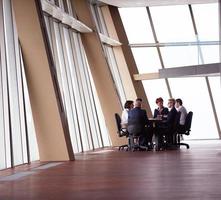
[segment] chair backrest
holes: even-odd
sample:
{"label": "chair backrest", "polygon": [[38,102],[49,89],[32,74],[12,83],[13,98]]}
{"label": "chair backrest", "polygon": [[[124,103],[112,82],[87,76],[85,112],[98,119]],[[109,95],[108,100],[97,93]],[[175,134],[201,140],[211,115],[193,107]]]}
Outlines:
{"label": "chair backrest", "polygon": [[117,126],[118,132],[122,131],[121,130],[121,118],[118,113],[115,113],[115,118]]}
{"label": "chair backrest", "polygon": [[127,136],[126,137],[128,136],[128,132],[127,131],[122,129],[121,126],[121,118],[118,113],[115,113],[115,119],[117,127],[117,131],[118,129],[117,133],[119,137]]}
{"label": "chair backrest", "polygon": [[187,115],[185,121],[184,128],[185,126],[185,132],[189,132],[191,128],[192,120],[193,113],[191,110]]}

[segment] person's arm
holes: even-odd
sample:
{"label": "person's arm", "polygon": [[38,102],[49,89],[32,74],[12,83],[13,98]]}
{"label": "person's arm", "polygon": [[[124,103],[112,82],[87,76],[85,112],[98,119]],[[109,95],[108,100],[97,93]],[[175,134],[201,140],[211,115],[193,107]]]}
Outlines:
{"label": "person's arm", "polygon": [[144,121],[145,125],[149,126],[150,124],[146,111],[145,109],[144,112]]}
{"label": "person's arm", "polygon": [[127,124],[128,122],[128,112],[125,110],[123,110],[121,118],[121,124]]}
{"label": "person's arm", "polygon": [[158,110],[156,108],[154,111],[154,116],[152,117],[156,118],[158,114]]}

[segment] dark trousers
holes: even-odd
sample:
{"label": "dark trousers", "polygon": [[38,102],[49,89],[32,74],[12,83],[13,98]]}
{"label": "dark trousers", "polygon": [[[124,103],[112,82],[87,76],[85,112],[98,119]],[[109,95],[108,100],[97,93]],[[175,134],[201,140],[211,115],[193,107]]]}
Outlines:
{"label": "dark trousers", "polygon": [[151,127],[144,127],[143,130],[138,133],[134,134],[131,135],[134,136],[138,136],[139,138],[139,145],[142,146],[149,146],[147,145],[152,144],[153,132],[153,128]]}
{"label": "dark trousers", "polygon": [[173,132],[171,128],[167,126],[156,126],[154,132],[155,136],[156,148],[158,150],[161,148],[167,148],[165,147],[169,146],[173,144],[174,137]]}

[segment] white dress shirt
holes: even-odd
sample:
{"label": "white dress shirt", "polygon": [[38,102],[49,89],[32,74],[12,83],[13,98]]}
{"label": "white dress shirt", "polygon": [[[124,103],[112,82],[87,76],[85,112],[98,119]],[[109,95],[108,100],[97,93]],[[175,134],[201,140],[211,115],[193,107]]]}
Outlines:
{"label": "white dress shirt", "polygon": [[185,124],[185,120],[187,115],[187,111],[185,107],[183,106],[179,106],[177,109],[178,112],[181,112],[180,121],[180,125],[184,125]]}
{"label": "white dress shirt", "polygon": [[123,128],[125,128],[127,126],[128,122],[128,115],[129,109],[124,109],[122,113],[121,120],[122,129]]}

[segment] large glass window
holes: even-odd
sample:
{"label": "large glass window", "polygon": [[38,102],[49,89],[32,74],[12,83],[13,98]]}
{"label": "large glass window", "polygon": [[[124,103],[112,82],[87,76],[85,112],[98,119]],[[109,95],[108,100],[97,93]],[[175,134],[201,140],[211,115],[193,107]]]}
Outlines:
{"label": "large glass window", "polygon": [[107,131],[100,132],[106,127],[101,121],[102,120],[102,112],[97,109],[99,102],[97,99],[92,77],[90,71],[81,40],[80,34],[45,14],[45,19],[47,30],[55,64],[57,75],[62,96],[63,105],[67,116],[70,133],[73,149],[75,153],[90,150],[101,147],[110,145]]}
{"label": "large glass window", "polygon": [[[156,98],[161,97],[163,98],[165,103],[166,103],[169,98],[169,94],[167,88],[165,80],[161,79],[157,80],[150,80],[142,81],[143,83],[144,88],[152,111],[152,113],[157,106],[155,102]],[[166,107],[166,104],[165,105]]]}
{"label": "large glass window", "polygon": [[[205,78],[175,78],[169,80],[171,87],[173,95],[176,98],[180,98],[184,101],[183,102],[184,105],[188,111],[193,111],[193,119],[192,124],[191,133],[188,137],[188,139],[204,139],[219,138],[214,118],[211,102],[209,96],[209,94],[205,80]],[[192,89],[187,89],[187,88],[191,88]]]}
{"label": "large glass window", "polygon": [[221,81],[220,77],[209,77],[209,80],[212,93],[214,100],[216,110],[219,122],[220,125],[221,123],[221,106],[220,102],[221,98]]}
{"label": "large glass window", "polygon": [[153,21],[157,36],[159,42],[175,42],[194,41],[195,37],[193,28],[191,18],[188,7],[187,5],[180,5],[178,6],[167,6],[151,7],[150,9],[153,20]]}
{"label": "large glass window", "polygon": [[199,35],[199,39],[202,41],[218,41],[219,39],[219,24],[218,7],[218,3],[214,3],[210,4],[204,4],[192,5],[194,16],[196,22],[197,30]]}
{"label": "large glass window", "polygon": [[[129,39],[137,66],[140,73],[147,73],[156,72],[162,67],[159,62],[160,58],[165,68],[178,67],[215,63],[220,63],[219,40],[219,28],[218,3],[203,4],[164,6],[149,7],[150,20],[147,15],[148,9],[144,8],[121,8],[119,9],[126,33]],[[174,98],[182,97],[188,110],[192,110],[194,114],[193,121],[193,133],[189,138],[195,139],[218,138],[217,125],[215,121],[215,115],[220,116],[220,109],[217,102],[221,93],[218,81],[219,77],[209,77],[208,79],[204,77],[196,78],[171,78],[167,86],[164,80],[150,80],[142,81],[152,109],[155,107],[154,100],[160,96],[167,100],[169,88]],[[157,41],[153,41],[152,35],[154,29],[155,30]],[[151,18],[154,23],[151,30],[150,23]],[[210,87],[213,95],[209,95],[209,89]],[[215,110],[212,110],[214,101]],[[138,46],[136,43],[140,43]],[[205,106],[206,108],[202,110]]]}
{"label": "large glass window", "polygon": [[[121,102],[122,106],[123,106],[126,100],[126,95],[123,84],[122,79],[115,56],[114,49],[116,47],[103,43],[102,45],[107,61],[113,81],[115,84],[116,91]],[[96,26],[98,31],[106,36],[110,36],[109,35],[105,22],[103,15],[102,10],[99,6],[95,5],[93,5],[92,7],[91,5],[91,9]]]}
{"label": "large glass window", "polygon": [[149,22],[147,13],[146,8],[140,7],[137,8],[120,8],[119,10],[123,23],[125,29],[127,33],[127,38],[128,36],[129,43],[147,43],[154,42],[153,33],[152,35],[151,27]]}
{"label": "large glass window", "polygon": [[201,46],[199,47],[202,53],[202,60],[203,58],[202,62],[203,64],[216,63],[220,62],[219,48],[221,48],[217,45],[204,45],[206,46]]}
{"label": "large glass window", "polygon": [[1,112],[0,117],[0,136],[1,140],[0,149],[0,169],[11,167],[39,159],[38,150],[36,142],[35,133],[31,111],[27,87],[26,79],[24,71],[24,66],[20,49],[17,32],[11,5],[11,1],[7,0],[2,0],[0,3],[0,64],[0,108]]}
{"label": "large glass window", "polygon": [[158,55],[157,49],[152,47],[141,47],[137,48],[132,48],[133,55],[136,63],[137,64],[139,73],[147,73],[158,72],[159,69],[161,69],[161,64]]}
{"label": "large glass window", "polygon": [[201,61],[198,47],[196,46],[171,46],[169,47],[162,47],[160,48],[164,64],[166,68],[175,67],[181,67],[185,66],[196,65],[201,64]]}

